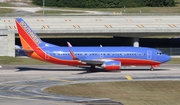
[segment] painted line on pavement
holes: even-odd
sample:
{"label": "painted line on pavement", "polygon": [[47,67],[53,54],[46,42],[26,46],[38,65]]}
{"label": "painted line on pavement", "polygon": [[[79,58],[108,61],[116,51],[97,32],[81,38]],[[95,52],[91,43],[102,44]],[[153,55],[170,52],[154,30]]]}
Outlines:
{"label": "painted line on pavement", "polygon": [[55,78],[49,78],[49,80],[57,81],[64,82],[74,82],[76,81],[67,80],[63,80]]}
{"label": "painted line on pavement", "polygon": [[125,77],[129,80],[133,80],[131,76],[127,76]]}

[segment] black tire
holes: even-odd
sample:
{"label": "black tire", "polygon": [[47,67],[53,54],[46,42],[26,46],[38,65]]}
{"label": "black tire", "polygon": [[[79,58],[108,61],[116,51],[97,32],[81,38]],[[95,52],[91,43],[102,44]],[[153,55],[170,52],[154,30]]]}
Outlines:
{"label": "black tire", "polygon": [[91,65],[90,70],[91,72],[95,72],[95,66],[93,65]]}
{"label": "black tire", "polygon": [[154,71],[154,68],[152,67],[149,69],[152,71]]}

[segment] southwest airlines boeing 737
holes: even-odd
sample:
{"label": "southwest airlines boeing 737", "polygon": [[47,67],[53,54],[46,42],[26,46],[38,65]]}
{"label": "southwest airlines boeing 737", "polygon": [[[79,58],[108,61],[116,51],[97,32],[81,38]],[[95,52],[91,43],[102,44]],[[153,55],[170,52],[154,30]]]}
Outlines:
{"label": "southwest airlines boeing 737", "polygon": [[95,67],[98,66],[108,71],[113,70],[120,70],[121,66],[150,66],[151,71],[152,70],[161,64],[171,60],[171,59],[168,55],[164,54],[159,50],[143,47],[91,47],[73,47],[69,43],[69,47],[62,47],[45,42],[40,39],[36,34],[22,18],[16,18],[15,20],[17,27],[20,39],[22,46],[21,50],[25,52],[29,57],[39,60],[53,63],[58,64],[76,66],[90,66],[90,71],[95,71]]}

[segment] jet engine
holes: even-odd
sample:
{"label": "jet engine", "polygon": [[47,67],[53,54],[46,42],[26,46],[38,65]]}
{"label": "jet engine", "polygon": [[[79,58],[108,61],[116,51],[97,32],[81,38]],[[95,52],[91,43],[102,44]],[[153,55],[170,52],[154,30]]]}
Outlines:
{"label": "jet engine", "polygon": [[102,69],[103,67],[104,69],[109,71],[110,70],[119,70],[121,67],[121,62],[119,61],[107,61],[109,62],[105,62],[101,65]]}

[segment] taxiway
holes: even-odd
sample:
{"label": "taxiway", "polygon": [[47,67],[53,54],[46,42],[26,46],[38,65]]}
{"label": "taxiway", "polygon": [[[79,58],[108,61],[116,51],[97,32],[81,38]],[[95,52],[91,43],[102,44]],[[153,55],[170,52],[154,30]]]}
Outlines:
{"label": "taxiway", "polygon": [[19,105],[23,104],[30,105],[59,105],[85,105],[92,104],[90,105],[97,104],[105,104],[121,105],[121,102],[116,102],[110,99],[104,98],[98,98],[80,97],[76,97],[61,95],[56,95],[47,93],[42,91],[46,87],[57,85],[63,85],[81,83],[99,82],[120,81],[141,81],[174,80],[180,80],[180,65],[174,64],[165,64],[160,67],[155,69],[155,71],[150,71],[148,67],[123,67],[121,71],[105,72],[101,69],[97,69],[97,72],[89,72],[87,68],[82,68],[74,67],[59,65],[3,65],[0,69],[0,100],[1,104],[12,105]]}

